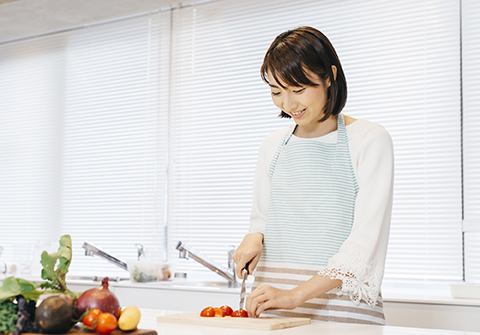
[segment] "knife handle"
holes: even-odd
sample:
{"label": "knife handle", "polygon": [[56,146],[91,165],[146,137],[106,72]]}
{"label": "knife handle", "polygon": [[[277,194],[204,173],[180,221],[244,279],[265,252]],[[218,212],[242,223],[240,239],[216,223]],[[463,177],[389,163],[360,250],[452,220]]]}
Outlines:
{"label": "knife handle", "polygon": [[[246,270],[248,275],[249,273],[249,272],[248,268],[250,264],[252,261],[253,260],[251,260],[247,262],[245,266],[242,270],[242,271],[243,272],[243,270]],[[242,274],[243,277],[243,273]]]}

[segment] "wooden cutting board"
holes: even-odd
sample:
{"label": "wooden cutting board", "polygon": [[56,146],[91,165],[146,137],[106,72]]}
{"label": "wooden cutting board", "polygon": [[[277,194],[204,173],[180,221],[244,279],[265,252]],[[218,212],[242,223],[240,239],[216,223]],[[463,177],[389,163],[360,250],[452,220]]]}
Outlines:
{"label": "wooden cutting board", "polygon": [[[117,329],[112,332],[108,334],[111,335],[157,335],[157,332],[155,330],[141,329],[137,329],[133,331],[125,332],[118,329]],[[78,328],[74,327],[66,334],[62,334],[65,335],[82,335],[80,334],[89,335],[100,335],[100,334],[88,330],[84,330],[80,332]],[[22,333],[22,335],[44,335],[46,334],[34,333]]]}
{"label": "wooden cutting board", "polygon": [[275,330],[310,324],[311,322],[310,318],[275,317],[262,316],[258,318],[216,317],[200,317],[199,313],[193,312],[195,313],[184,313],[167,315],[158,317],[158,322],[181,323],[181,324],[198,325],[219,327],[264,330]]}

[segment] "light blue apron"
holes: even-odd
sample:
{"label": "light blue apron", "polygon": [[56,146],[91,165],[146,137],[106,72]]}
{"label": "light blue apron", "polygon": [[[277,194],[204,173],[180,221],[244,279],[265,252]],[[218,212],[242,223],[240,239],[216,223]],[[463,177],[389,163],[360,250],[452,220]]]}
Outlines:
{"label": "light blue apron", "polygon": [[[269,172],[271,184],[269,208],[262,256],[256,270],[255,279],[252,290],[264,282],[278,288],[289,290],[308,280],[326,267],[330,258],[337,253],[351,231],[354,219],[354,212],[358,186],[351,160],[346,129],[343,116],[339,115],[337,119],[338,138],[336,143],[325,143],[315,139],[297,138],[293,136],[294,125],[287,131],[272,160]],[[316,320],[340,322],[385,325],[383,302],[380,295],[374,308],[362,301],[358,304],[353,303],[348,295],[337,294],[334,290],[309,300],[293,310],[269,310],[264,313],[294,317],[308,317]]]}
{"label": "light blue apron", "polygon": [[263,261],[267,263],[289,263],[315,266],[320,270],[327,265],[329,259],[338,252],[339,248],[349,235],[353,224],[355,203],[358,187],[350,156],[347,134],[343,116],[339,115],[337,119],[338,139],[336,143],[325,143],[312,139],[292,138],[295,126],[288,130],[272,160],[269,173],[271,181],[270,199],[266,233],[264,239]]}

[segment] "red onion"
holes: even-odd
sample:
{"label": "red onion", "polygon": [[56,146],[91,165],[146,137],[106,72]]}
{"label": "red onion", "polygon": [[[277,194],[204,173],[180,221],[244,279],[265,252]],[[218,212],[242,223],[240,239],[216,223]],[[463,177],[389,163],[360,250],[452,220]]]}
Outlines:
{"label": "red onion", "polygon": [[102,283],[100,287],[90,289],[83,292],[81,296],[77,299],[76,303],[76,307],[78,315],[82,315],[87,309],[97,308],[104,312],[112,313],[117,319],[120,315],[121,309],[119,302],[117,298],[108,288],[108,277],[105,277],[102,281]]}

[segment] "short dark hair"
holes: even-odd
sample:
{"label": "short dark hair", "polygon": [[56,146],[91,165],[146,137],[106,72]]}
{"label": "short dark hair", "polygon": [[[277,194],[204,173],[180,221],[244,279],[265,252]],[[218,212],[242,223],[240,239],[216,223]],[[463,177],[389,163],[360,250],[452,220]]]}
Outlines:
{"label": "short dark hair", "polygon": [[[329,80],[331,84],[327,91],[328,96],[324,111],[325,115],[319,122],[322,122],[332,115],[338,115],[345,105],[347,97],[347,88],[345,76],[339,59],[333,46],[326,36],[315,28],[305,26],[299,28],[287,31],[277,36],[267,51],[261,69],[261,75],[263,80],[268,84],[267,73],[270,71],[276,82],[281,85],[280,80],[287,85],[298,87],[303,85],[310,86],[319,86],[308,78],[306,71],[314,73],[322,80],[324,84]],[[290,118],[291,116],[282,111],[279,116]],[[338,69],[335,77],[332,69],[332,65]]]}

